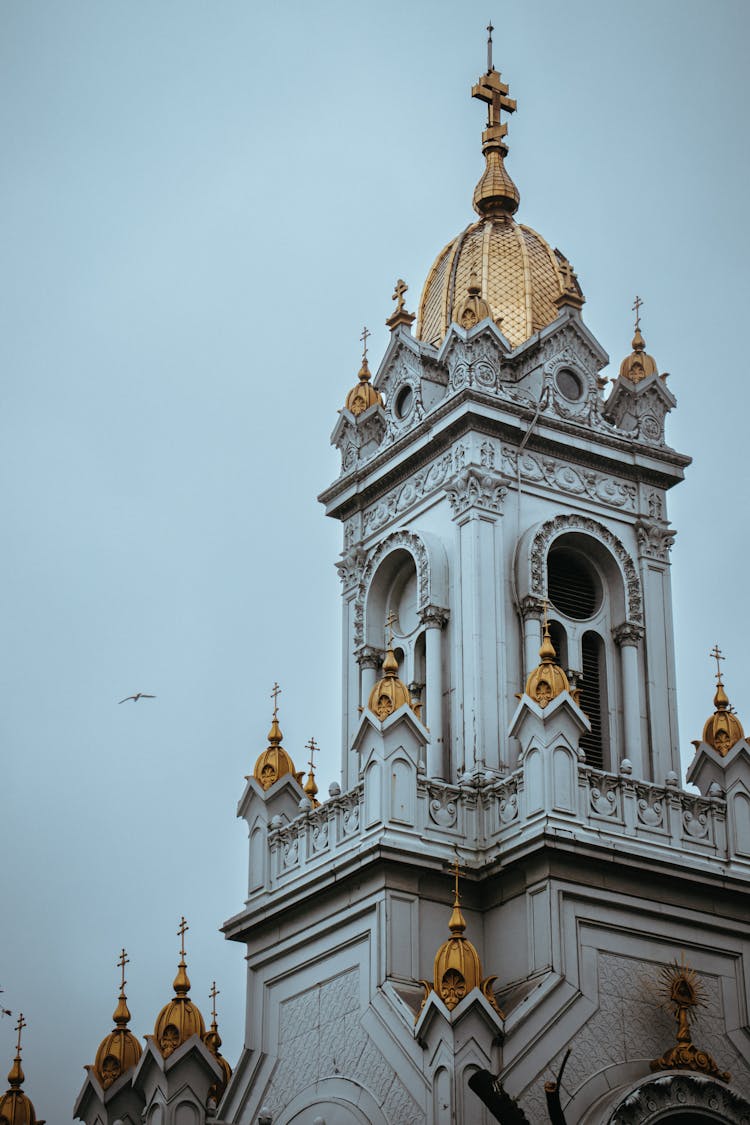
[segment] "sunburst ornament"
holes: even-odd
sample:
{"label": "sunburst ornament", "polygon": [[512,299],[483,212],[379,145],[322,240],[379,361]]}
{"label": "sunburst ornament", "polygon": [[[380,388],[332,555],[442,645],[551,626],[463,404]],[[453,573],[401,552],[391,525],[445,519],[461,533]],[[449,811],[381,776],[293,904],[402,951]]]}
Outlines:
{"label": "sunburst ornament", "polygon": [[662,968],[659,974],[660,983],[666,995],[662,1006],[673,1013],[677,1024],[676,1044],[665,1052],[660,1058],[652,1061],[650,1067],[652,1071],[682,1069],[700,1072],[725,1082],[730,1082],[730,1073],[721,1071],[709,1052],[699,1049],[693,1044],[690,1028],[699,1007],[706,1007],[706,988],[695,970],[688,966],[683,952],[680,961],[675,960]]}

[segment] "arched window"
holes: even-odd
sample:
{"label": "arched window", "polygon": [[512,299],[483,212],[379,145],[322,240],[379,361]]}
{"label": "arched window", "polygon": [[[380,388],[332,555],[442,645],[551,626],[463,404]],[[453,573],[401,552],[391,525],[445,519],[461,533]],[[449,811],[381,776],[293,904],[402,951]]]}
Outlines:
{"label": "arched window", "polygon": [[580,696],[581,708],[587,716],[591,724],[591,732],[583,735],[580,745],[585,754],[587,763],[599,769],[604,769],[609,762],[609,753],[606,661],[605,648],[601,637],[593,631],[587,631],[583,636],[581,644],[582,676],[580,687]]}

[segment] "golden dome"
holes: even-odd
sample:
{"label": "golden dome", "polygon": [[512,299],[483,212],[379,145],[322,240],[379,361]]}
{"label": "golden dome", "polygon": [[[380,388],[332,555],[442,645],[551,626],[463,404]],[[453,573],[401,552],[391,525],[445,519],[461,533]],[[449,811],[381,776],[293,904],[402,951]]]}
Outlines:
{"label": "golden dome", "polygon": [[[555,698],[564,692],[570,692],[570,686],[567,676],[561,667],[556,662],[556,653],[550,637],[549,626],[545,618],[543,640],[539,651],[540,663],[528,676],[524,691],[527,696],[533,700],[543,709]],[[578,691],[571,693],[578,703]]]}
{"label": "golden dome", "polygon": [[732,710],[722,682],[719,661],[723,658],[717,645],[712,653],[717,661],[717,686],[714,698],[714,714],[710,716],[704,726],[702,740],[708,744],[722,757],[726,756],[735,744],[744,738],[744,731],[740,720]]}
{"label": "golden dome", "polygon": [[223,1074],[223,1078],[209,1088],[208,1097],[218,1103],[221,1098],[232,1075],[232,1069],[228,1062],[220,1053],[222,1042],[218,1029],[217,1016],[215,1004],[216,997],[219,993],[214,981],[210,995],[212,999],[212,1022],[209,1030],[204,1036],[204,1042],[214,1056],[221,1067]]}
{"label": "golden dome", "polygon": [[45,1125],[44,1121],[37,1119],[35,1109],[30,1099],[21,1088],[25,1078],[21,1063],[21,1031],[26,1024],[21,1013],[16,1026],[18,1034],[16,1055],[8,1075],[9,1088],[5,1094],[0,1097],[0,1125]]}
{"label": "golden dome", "polygon": [[345,409],[356,417],[363,413],[373,405],[383,405],[383,400],[379,392],[375,390],[370,381],[371,377],[367,359],[365,355],[359,373],[359,382],[348,392],[345,402]]}
{"label": "golden dome", "polygon": [[453,321],[460,324],[473,271],[477,272],[482,295],[491,315],[514,348],[561,315],[557,300],[572,287],[582,305],[583,295],[565,258],[530,227],[516,223],[513,217],[519,202],[519,193],[503,163],[508,151],[504,141],[508,126],[500,121],[500,111],[514,112],[516,102],[507,97],[508,86],[501,82],[499,73],[491,66],[472,90],[472,95],[489,105],[489,123],[482,135],[485,169],[474,192],[473,206],[481,218],[447,244],[437,257],[428,275],[421,296],[416,336],[439,346]]}
{"label": "golden dome", "polygon": [[178,933],[182,937],[181,956],[173,986],[176,995],[161,1009],[155,1023],[153,1037],[163,1057],[166,1058],[193,1035],[197,1034],[203,1039],[205,1035],[205,1024],[200,1010],[188,997],[190,982],[186,972],[184,941],[184,934],[188,927],[183,917]]}
{"label": "golden dome", "polygon": [[628,378],[631,382],[636,383],[653,374],[659,374],[654,358],[645,352],[645,342],[637,325],[631,345],[633,349],[632,353],[621,362],[619,373],[620,377]]}
{"label": "golden dome", "polygon": [[454,903],[449,925],[451,936],[440,946],[435,957],[432,989],[443,1001],[449,1011],[454,1009],[471,990],[478,987],[493,1007],[499,1011],[491,986],[495,976],[483,979],[480,958],[472,942],[463,936],[467,925],[461,911],[458,887],[458,861],[456,861],[454,873],[455,880]]}
{"label": "golden dome", "polygon": [[278,724],[278,711],[277,698],[280,693],[279,685],[274,685],[273,697],[275,701],[271,727],[268,736],[269,745],[265,751],[261,753],[255,764],[253,775],[264,790],[268,790],[279,778],[287,774],[294,776],[300,783],[304,771],[297,772],[292,759],[281,745],[283,735]]}
{"label": "golden dome", "polygon": [[368,708],[381,722],[406,703],[417,713],[412,701],[408,688],[398,677],[398,664],[391,645],[389,647],[382,666],[384,675],[372,688],[368,701]]}
{"label": "golden dome", "polygon": [[124,991],[125,982],[124,969],[127,960],[124,948],[118,963],[122,969],[121,988],[116,1008],[113,1014],[115,1027],[102,1041],[97,1051],[93,1068],[102,1087],[106,1089],[111,1085],[124,1073],[136,1065],[140,1058],[142,1051],[140,1044],[127,1026],[130,1016]]}

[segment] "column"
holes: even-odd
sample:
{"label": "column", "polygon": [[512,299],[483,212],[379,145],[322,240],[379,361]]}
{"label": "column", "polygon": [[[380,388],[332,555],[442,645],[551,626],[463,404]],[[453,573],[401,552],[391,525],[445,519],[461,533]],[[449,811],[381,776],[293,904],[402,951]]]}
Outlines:
{"label": "column", "polygon": [[526,596],[521,603],[521,612],[523,620],[524,646],[524,685],[529,675],[540,663],[539,651],[541,646],[542,640],[541,620],[544,612],[544,603],[539,599],[532,596]]}
{"label": "column", "polygon": [[384,653],[380,650],[371,646],[363,646],[357,654],[357,662],[360,668],[360,703],[359,708],[360,714],[367,705],[370,694],[378,679],[384,658]]}
{"label": "column", "polygon": [[[643,635],[643,628],[626,622],[613,630],[613,637],[620,650],[620,659],[622,671],[623,721],[624,744],[620,756],[620,762],[626,757],[632,764],[632,776],[636,779],[644,779],[641,726],[638,645]],[[612,768],[617,768],[613,761]]]}
{"label": "column", "polygon": [[447,756],[444,740],[443,725],[444,659],[442,639],[442,631],[448,619],[448,611],[433,605],[428,605],[420,613],[420,618],[425,627],[426,689],[426,710],[425,723],[431,735],[427,751],[427,777],[449,780]]}

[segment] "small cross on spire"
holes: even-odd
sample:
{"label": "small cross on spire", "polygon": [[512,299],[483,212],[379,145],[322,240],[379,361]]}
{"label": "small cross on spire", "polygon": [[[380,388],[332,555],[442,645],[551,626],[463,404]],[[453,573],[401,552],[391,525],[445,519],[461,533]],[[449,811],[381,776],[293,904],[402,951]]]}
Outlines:
{"label": "small cross on spire", "polygon": [[278,717],[278,697],[281,693],[281,690],[277,682],[275,682],[270,696],[274,701],[273,718],[275,721]]}
{"label": "small cross on spire", "polygon": [[184,961],[185,954],[184,939],[185,932],[190,928],[183,915],[181,917],[181,921],[177,933],[181,938],[181,947],[180,951],[181,957]]}
{"label": "small cross on spire", "polygon": [[387,634],[386,639],[388,648],[392,648],[393,640],[393,626],[397,619],[395,612],[391,609],[388,614],[385,624]]}
{"label": "small cross on spire", "polygon": [[310,769],[310,774],[314,775],[314,753],[320,749],[313,736],[311,737],[305,747],[310,750],[310,756],[308,764]]}
{"label": "small cross on spire", "polygon": [[632,307],[632,311],[634,311],[636,315],[635,324],[635,331],[638,331],[640,327],[640,308],[644,302],[642,300],[638,295],[636,295],[634,303]]}
{"label": "small cross on spire", "polygon": [[721,682],[721,673],[720,662],[726,659],[722,654],[717,643],[713,650],[708,654],[716,660],[717,668],[716,676],[717,682]]}
{"label": "small cross on spire", "polygon": [[396,283],[392,297],[392,300],[397,301],[396,313],[401,313],[404,308],[404,295],[408,289],[408,287],[402,279],[398,279]]}
{"label": "small cross on spire", "polygon": [[16,1048],[19,1055],[21,1051],[21,1035],[22,1031],[27,1025],[27,1024],[22,1013],[19,1013],[19,1015],[16,1026],[17,1034],[17,1043]]}
{"label": "small cross on spire", "polygon": [[212,1004],[212,1020],[215,1025],[217,1021],[216,1002],[216,997],[221,993],[216,987],[216,983],[214,980],[209,994]]}
{"label": "small cross on spire", "polygon": [[487,73],[491,72],[493,69],[492,48],[493,44],[492,35],[494,29],[491,20],[486,29],[488,33],[487,52]]}
{"label": "small cross on spire", "polygon": [[123,991],[126,983],[125,976],[125,965],[129,963],[129,959],[124,948],[122,948],[121,953],[118,959],[117,966],[121,968],[121,991]]}
{"label": "small cross on spire", "polygon": [[371,334],[367,327],[365,326],[361,335],[360,339],[363,343],[363,361],[367,360],[367,341]]}
{"label": "small cross on spire", "polygon": [[457,854],[452,866],[454,875],[454,892],[456,905],[459,903],[459,878],[461,873],[458,856]]}

